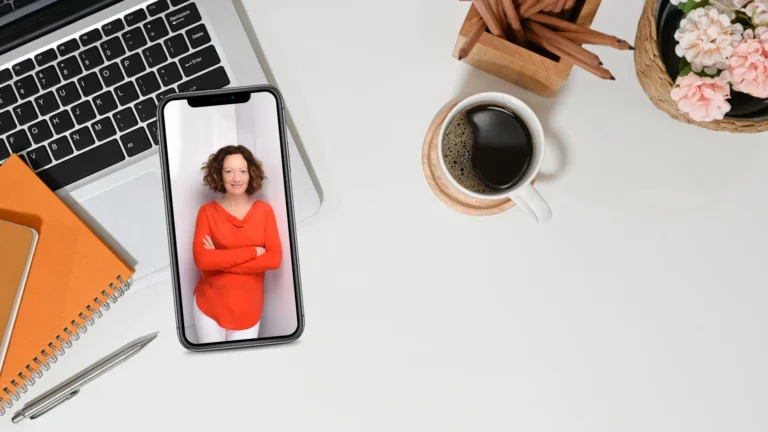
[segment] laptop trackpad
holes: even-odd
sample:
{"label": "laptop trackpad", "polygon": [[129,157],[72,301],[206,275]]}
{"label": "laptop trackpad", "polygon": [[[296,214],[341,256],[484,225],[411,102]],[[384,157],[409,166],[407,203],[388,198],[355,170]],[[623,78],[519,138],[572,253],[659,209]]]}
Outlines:
{"label": "laptop trackpad", "polygon": [[150,170],[88,198],[73,206],[73,211],[131,267],[135,269],[134,279],[140,278],[168,266],[169,259],[161,178],[156,171]]}

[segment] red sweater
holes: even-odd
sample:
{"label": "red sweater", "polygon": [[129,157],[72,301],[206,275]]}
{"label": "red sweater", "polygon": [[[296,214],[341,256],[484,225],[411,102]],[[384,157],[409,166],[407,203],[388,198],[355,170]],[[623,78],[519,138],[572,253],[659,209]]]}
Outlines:
{"label": "red sweater", "polygon": [[[280,266],[282,254],[280,241],[273,210],[270,205],[261,201],[256,201],[242,220],[232,215],[219,204],[214,201],[202,206],[198,213],[193,243],[193,254],[195,263],[201,274],[195,289],[196,301],[198,306],[203,313],[217,322],[221,327],[231,330],[243,330],[255,326],[260,320],[264,302],[263,284],[265,271],[275,269]],[[204,235],[210,236],[216,249],[206,249],[203,242]],[[258,257],[255,247],[265,247],[267,252]]]}

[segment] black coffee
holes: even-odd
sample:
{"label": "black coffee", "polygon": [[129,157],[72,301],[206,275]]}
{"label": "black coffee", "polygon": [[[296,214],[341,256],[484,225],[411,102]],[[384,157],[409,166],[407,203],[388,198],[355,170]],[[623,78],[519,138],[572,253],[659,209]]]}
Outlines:
{"label": "black coffee", "polygon": [[527,173],[533,157],[533,140],[530,132],[524,121],[517,115],[507,109],[497,106],[488,105],[471,108],[467,111],[467,120],[474,134],[474,143],[471,162],[474,172],[483,183],[492,190],[501,191],[508,190],[517,184]]}
{"label": "black coffee", "polygon": [[443,156],[450,174],[463,187],[480,194],[491,194],[505,191],[515,186],[526,174],[533,158],[533,139],[529,129],[520,117],[506,108],[495,105],[480,105],[463,110],[448,124],[443,145]]}

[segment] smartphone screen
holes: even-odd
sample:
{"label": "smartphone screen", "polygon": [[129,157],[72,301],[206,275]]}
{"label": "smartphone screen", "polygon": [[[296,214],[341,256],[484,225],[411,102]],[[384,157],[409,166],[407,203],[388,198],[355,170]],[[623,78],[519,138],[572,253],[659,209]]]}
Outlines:
{"label": "smartphone screen", "polygon": [[295,340],[302,331],[301,301],[295,243],[287,149],[284,141],[281,107],[277,91],[270,88],[262,91],[240,91],[172,99],[163,106],[161,118],[164,134],[162,153],[176,302],[181,343],[191,349],[221,348],[228,344],[253,345]]}

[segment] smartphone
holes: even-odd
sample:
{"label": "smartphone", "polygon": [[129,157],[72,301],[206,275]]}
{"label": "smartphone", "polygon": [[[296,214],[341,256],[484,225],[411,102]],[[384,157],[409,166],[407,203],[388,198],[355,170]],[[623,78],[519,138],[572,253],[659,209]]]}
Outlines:
{"label": "smartphone", "polygon": [[271,86],[253,86],[220,90],[173,94],[163,99],[158,108],[160,151],[178,336],[182,346],[193,351],[202,351],[257,346],[291,342],[299,338],[305,328],[291,184],[289,156],[285,132],[283,100],[278,90]]}

